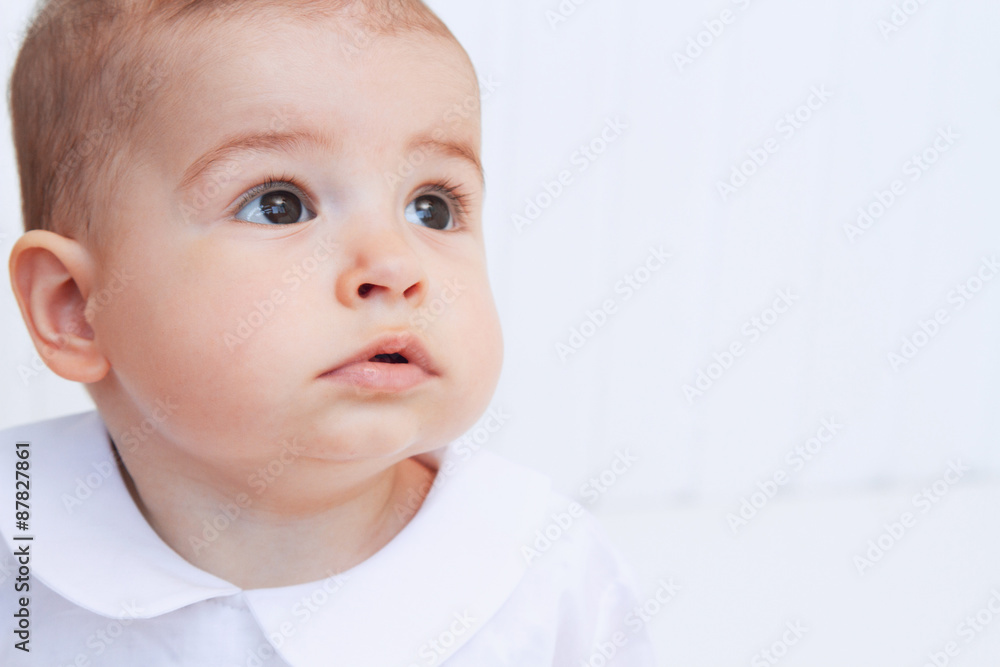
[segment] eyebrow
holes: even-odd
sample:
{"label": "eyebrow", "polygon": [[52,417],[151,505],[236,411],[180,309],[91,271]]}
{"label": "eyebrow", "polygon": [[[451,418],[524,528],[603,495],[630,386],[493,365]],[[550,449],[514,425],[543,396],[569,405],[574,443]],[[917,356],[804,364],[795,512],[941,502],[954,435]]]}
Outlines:
{"label": "eyebrow", "polygon": [[[190,190],[209,170],[236,154],[251,151],[291,152],[308,146],[321,148],[329,152],[336,152],[340,143],[332,136],[309,129],[299,129],[292,131],[245,132],[232,136],[194,161],[185,171],[178,187],[180,191]],[[409,155],[416,151],[436,152],[447,157],[464,160],[474,166],[479,177],[481,184],[485,184],[484,170],[478,155],[471,143],[461,140],[453,141],[436,139],[432,134],[415,137],[404,152]]]}
{"label": "eyebrow", "polygon": [[415,151],[437,152],[448,157],[464,160],[472,164],[475,168],[480,180],[481,185],[485,185],[485,174],[480,158],[471,144],[464,141],[451,141],[435,139],[433,135],[423,135],[414,139],[408,146],[406,152],[407,156]]}

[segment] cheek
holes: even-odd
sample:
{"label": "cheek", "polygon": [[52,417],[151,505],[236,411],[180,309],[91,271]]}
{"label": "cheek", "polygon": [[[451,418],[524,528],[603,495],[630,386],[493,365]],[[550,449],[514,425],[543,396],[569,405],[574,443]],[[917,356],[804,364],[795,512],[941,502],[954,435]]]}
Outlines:
{"label": "cheek", "polygon": [[269,298],[281,279],[258,261],[211,252],[171,254],[165,251],[131,262],[123,272],[133,280],[96,318],[98,336],[121,384],[142,394],[143,401],[181,394],[193,400],[208,398],[217,408],[240,398],[240,390],[255,391],[252,380],[267,371],[268,356],[259,350],[267,345],[269,330],[279,325],[280,306]]}
{"label": "cheek", "polygon": [[434,423],[443,442],[454,439],[475,425],[488,408],[496,389],[503,360],[503,341],[499,318],[488,284],[484,278],[474,285],[470,280],[468,290],[436,321],[424,331],[424,335],[437,352],[448,373],[448,391],[435,399],[431,412],[427,414],[428,423]]}
{"label": "cheek", "polygon": [[484,409],[498,382],[503,359],[503,340],[499,316],[488,283],[483,279],[467,297],[467,305],[463,308],[456,332],[452,334],[455,338],[453,344],[456,349],[461,349],[464,360],[468,367],[463,369],[463,389],[468,389],[477,395],[479,401]]}

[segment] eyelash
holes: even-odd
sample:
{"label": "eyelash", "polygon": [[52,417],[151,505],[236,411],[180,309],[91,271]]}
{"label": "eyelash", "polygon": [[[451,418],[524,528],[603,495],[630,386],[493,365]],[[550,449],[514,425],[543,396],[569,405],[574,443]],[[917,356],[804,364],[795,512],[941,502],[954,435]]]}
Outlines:
{"label": "eyelash", "polygon": [[[472,196],[458,183],[448,179],[433,183],[421,190],[417,197],[434,192],[444,193],[446,199],[450,201],[456,215],[453,220],[454,228],[447,231],[457,231],[465,228],[470,213]],[[290,189],[305,200],[313,200],[295,181],[295,178],[287,174],[267,176],[263,182],[253,187],[241,196],[233,208],[232,218],[247,205],[259,196],[271,190],[283,187]]]}
{"label": "eyelash", "polygon": [[253,187],[240,197],[234,206],[230,217],[234,217],[239,212],[247,205],[259,196],[269,191],[277,189],[281,187],[292,190],[294,195],[295,194],[305,200],[313,199],[301,187],[296,184],[294,177],[287,174],[279,175],[268,175],[263,182]]}
{"label": "eyelash", "polygon": [[449,179],[444,179],[441,181],[430,184],[430,188],[421,192],[420,196],[433,192],[439,192],[444,194],[446,199],[450,200],[454,208],[457,209],[454,221],[454,227],[451,231],[457,231],[466,227],[468,217],[470,213],[472,196],[458,183]]}

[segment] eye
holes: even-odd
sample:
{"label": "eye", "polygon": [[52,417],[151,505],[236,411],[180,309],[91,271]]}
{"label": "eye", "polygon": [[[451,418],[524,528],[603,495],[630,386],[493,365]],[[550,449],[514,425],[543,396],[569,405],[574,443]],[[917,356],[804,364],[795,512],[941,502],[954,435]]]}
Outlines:
{"label": "eye", "polygon": [[417,197],[407,205],[404,214],[407,220],[416,224],[420,224],[436,230],[446,230],[453,221],[451,209],[445,200],[435,194],[425,194]]}
{"label": "eye", "polygon": [[[315,217],[314,213],[306,207],[301,196],[287,189],[280,189],[282,185],[287,188],[287,184],[265,184],[249,191],[244,199],[251,197],[234,216],[238,219],[261,224],[281,225],[292,224],[309,220]],[[277,186],[277,189],[273,189],[258,196],[256,191]]]}

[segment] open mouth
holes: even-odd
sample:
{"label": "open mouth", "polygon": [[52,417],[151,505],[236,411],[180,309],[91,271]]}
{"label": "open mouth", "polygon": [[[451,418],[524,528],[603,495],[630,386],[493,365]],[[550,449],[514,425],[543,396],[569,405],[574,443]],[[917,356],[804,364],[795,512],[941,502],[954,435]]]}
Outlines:
{"label": "open mouth", "polygon": [[390,354],[378,354],[368,360],[374,362],[391,363],[395,364],[400,363],[409,363],[406,357],[398,353],[394,353]]}
{"label": "open mouth", "polygon": [[[387,374],[435,377],[441,374],[434,366],[434,362],[418,336],[405,332],[388,332],[378,336],[354,355],[343,359],[330,369],[320,375],[320,377],[358,373],[366,377],[373,373],[379,376]],[[389,365],[403,365],[393,370]],[[374,364],[388,364],[381,368]]]}
{"label": "open mouth", "polygon": [[408,332],[387,332],[374,338],[368,345],[360,349],[357,353],[342,360],[334,367],[318,376],[324,379],[360,390],[367,396],[371,393],[384,395],[397,392],[406,392],[430,381],[441,374],[435,367],[431,357],[419,337]]}

